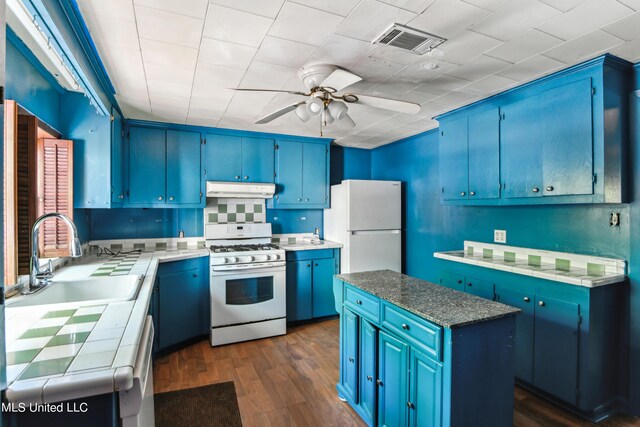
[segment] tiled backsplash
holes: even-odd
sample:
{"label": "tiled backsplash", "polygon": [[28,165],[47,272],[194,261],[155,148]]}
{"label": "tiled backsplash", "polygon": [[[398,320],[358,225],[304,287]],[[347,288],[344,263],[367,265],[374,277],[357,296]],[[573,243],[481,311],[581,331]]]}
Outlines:
{"label": "tiled backsplash", "polygon": [[266,222],[266,208],[264,199],[242,199],[208,198],[206,207],[204,211],[205,222],[208,224],[220,224],[235,223],[239,224],[248,223],[262,223]]}
{"label": "tiled backsplash", "polygon": [[189,238],[183,238],[129,239],[102,240],[90,241],[88,246],[93,247],[107,248],[115,253],[120,252],[128,252],[133,250],[150,251],[181,250],[187,250],[201,248],[205,248],[206,246],[204,237],[191,237]]}

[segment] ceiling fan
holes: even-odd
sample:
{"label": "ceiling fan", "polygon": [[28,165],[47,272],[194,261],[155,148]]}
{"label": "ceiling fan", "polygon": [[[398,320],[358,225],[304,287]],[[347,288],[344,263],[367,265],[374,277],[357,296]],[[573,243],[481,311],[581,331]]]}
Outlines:
{"label": "ceiling fan", "polygon": [[337,94],[339,92],[357,82],[362,81],[361,77],[334,65],[318,64],[303,68],[299,71],[299,75],[309,92],[268,89],[238,88],[233,90],[237,91],[285,93],[307,97],[308,99],[283,107],[255,121],[255,124],[265,124],[294,110],[301,121],[306,122],[315,117],[320,117],[320,132],[322,136],[322,127],[337,121],[346,122],[349,126],[354,127],[355,123],[348,113],[348,104],[358,104],[408,114],[417,114],[420,110],[420,105],[413,103],[374,96],[350,93]]}

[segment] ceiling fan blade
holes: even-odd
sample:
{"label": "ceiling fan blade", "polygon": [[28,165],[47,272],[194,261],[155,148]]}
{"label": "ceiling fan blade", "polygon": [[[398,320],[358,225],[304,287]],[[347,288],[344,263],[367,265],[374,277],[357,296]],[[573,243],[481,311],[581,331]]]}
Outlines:
{"label": "ceiling fan blade", "polygon": [[269,114],[254,122],[256,124],[264,124],[268,123],[277,118],[290,112],[295,110],[298,106],[303,104],[306,102],[302,101],[304,102],[300,102],[286,106]]}
{"label": "ceiling fan blade", "polygon": [[329,87],[339,91],[353,84],[362,80],[362,77],[356,75],[352,73],[345,70],[340,69],[336,69],[319,85],[322,87]]}
{"label": "ceiling fan blade", "polygon": [[355,127],[356,125],[356,124],[351,117],[347,114],[344,114],[346,115],[342,118],[341,122],[345,122],[347,124],[351,127]]}
{"label": "ceiling fan blade", "polygon": [[358,97],[357,103],[363,105],[409,114],[415,114],[419,112],[422,107],[418,104],[373,96],[356,94],[352,94]]}
{"label": "ceiling fan blade", "polygon": [[296,95],[308,96],[311,94],[307,94],[299,91],[275,90],[277,89],[266,89],[246,88],[226,88],[229,90],[239,91],[256,92],[265,92],[286,93]]}

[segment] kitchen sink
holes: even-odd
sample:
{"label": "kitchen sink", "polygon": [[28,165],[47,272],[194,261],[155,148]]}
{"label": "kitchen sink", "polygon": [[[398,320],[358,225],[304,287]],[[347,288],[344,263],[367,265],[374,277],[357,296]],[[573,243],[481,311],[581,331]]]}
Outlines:
{"label": "kitchen sink", "polygon": [[33,294],[13,298],[7,301],[7,308],[24,307],[28,306],[77,302],[87,302],[104,304],[119,301],[127,301],[135,299],[141,284],[143,276],[139,275],[125,275],[100,278],[93,278],[78,280],[55,280],[43,289]]}

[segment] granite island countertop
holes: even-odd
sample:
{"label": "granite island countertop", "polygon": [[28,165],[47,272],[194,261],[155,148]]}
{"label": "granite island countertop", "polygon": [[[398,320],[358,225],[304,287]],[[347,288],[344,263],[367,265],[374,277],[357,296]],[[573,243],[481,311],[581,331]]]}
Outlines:
{"label": "granite island countertop", "polygon": [[518,314],[522,310],[510,306],[451,289],[419,279],[389,270],[376,271],[341,274],[336,277],[355,287],[378,297],[429,321],[446,328],[456,328]]}

